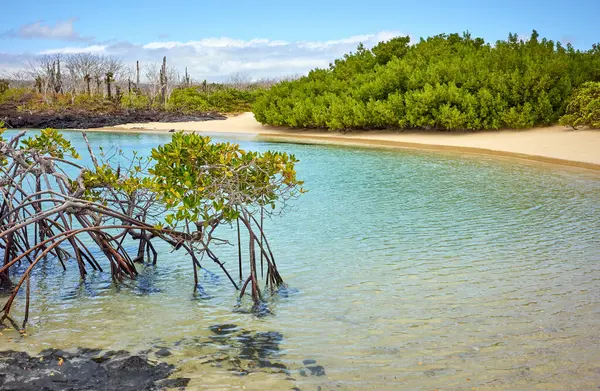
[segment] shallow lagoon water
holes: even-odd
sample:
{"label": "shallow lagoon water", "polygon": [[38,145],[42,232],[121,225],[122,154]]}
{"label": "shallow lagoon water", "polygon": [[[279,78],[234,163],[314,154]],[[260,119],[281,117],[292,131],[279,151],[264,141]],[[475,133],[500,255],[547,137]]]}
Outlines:
{"label": "shallow lagoon water", "polygon": [[[207,262],[202,277],[202,295],[193,297],[191,261],[163,246],[157,267],[143,267],[139,279],[115,286],[106,273],[91,273],[84,283],[79,282],[76,267],[65,273],[51,260],[36,272],[33,282],[34,299],[27,338],[6,330],[0,338],[3,348],[37,352],[48,347],[68,348],[77,346],[138,351],[154,346],[168,346],[174,354],[165,359],[180,366],[179,375],[193,378],[188,389],[224,389],[381,390],[472,390],[498,389],[588,390],[600,386],[600,177],[594,173],[514,160],[446,153],[302,145],[238,139],[245,149],[283,149],[299,157],[298,173],[310,192],[293,202],[286,214],[267,221],[267,229],[282,276],[291,289],[269,301],[271,316],[257,317],[237,306],[236,293],[219,270]],[[276,332],[282,335],[276,360],[289,368],[289,374],[257,372],[242,376],[226,367],[208,364],[206,358],[227,350],[222,343],[212,343],[210,325],[233,324],[251,332]],[[171,138],[165,134],[126,134],[88,133],[92,144],[144,153]],[[237,271],[237,249],[222,247],[217,251],[234,276]],[[314,360],[325,369],[322,377],[305,372],[303,360]],[[81,147],[80,134],[73,132],[67,135]]]}

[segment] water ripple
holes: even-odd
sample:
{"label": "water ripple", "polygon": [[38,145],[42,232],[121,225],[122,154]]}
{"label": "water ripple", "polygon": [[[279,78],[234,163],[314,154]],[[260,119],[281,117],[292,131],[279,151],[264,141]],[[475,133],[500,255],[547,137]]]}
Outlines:
{"label": "water ripple", "polygon": [[[190,264],[185,256],[160,247],[161,256],[157,268],[144,268],[139,279],[116,287],[105,273],[91,273],[87,282],[80,284],[76,273],[64,273],[49,262],[36,272],[33,329],[27,343],[33,348],[50,344],[61,348],[64,344],[120,348],[145,347],[150,339],[158,337],[167,342],[204,333],[209,325],[230,323],[261,331],[276,330],[286,336],[281,349],[287,364],[300,363],[308,357],[317,359],[327,370],[327,379],[297,378],[299,388],[384,389],[547,389],[570,390],[596,389],[600,383],[600,338],[596,330],[600,320],[600,202],[600,182],[597,177],[566,169],[491,158],[412,152],[365,150],[350,148],[244,142],[243,148],[287,150],[302,160],[297,170],[310,192],[294,203],[295,210],[266,224],[281,272],[292,290],[273,299],[269,309],[274,315],[260,318],[247,311],[236,311],[236,294],[211,264],[201,276],[202,300],[192,295]],[[205,374],[213,383],[191,382],[191,389],[243,387],[248,389],[289,387],[280,377],[255,383],[253,379],[219,373],[217,377]],[[92,142],[145,150],[166,138],[94,134]],[[235,273],[237,250],[223,247],[218,254]]]}

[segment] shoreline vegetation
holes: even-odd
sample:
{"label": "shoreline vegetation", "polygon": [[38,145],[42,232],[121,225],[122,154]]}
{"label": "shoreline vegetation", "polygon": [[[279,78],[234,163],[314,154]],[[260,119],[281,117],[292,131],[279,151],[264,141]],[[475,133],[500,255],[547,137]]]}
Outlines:
{"label": "shoreline vegetation", "polygon": [[131,122],[173,122],[220,119],[217,114],[236,114],[252,111],[259,122],[268,125],[346,132],[357,130],[470,131],[510,129],[528,129],[559,124],[572,127],[600,128],[600,44],[595,44],[588,50],[576,50],[571,46],[543,38],[534,30],[529,38],[524,40],[513,34],[492,44],[468,34],[440,34],[412,43],[410,37],[396,37],[367,49],[361,43],[355,51],[333,61],[328,68],[311,70],[306,76],[286,79],[252,80],[237,76],[224,83],[197,82],[186,72],[182,75],[163,58],[162,63],[128,68],[119,59],[88,54],[57,54],[42,56],[25,71],[8,74],[0,82],[0,119],[10,128],[40,127],[70,128],[110,126]]}
{"label": "shoreline vegetation", "polygon": [[265,126],[256,121],[252,113],[245,113],[240,115],[232,116],[223,121],[164,123],[136,123],[106,128],[90,129],[94,131],[121,132],[168,132],[174,130],[233,136],[240,135],[250,135],[269,140],[320,144],[318,143],[345,145],[433,150],[440,150],[500,156],[523,159],[600,171],[600,132],[592,130],[575,130],[562,126],[556,126],[524,130],[506,130],[479,132],[408,132],[386,131],[362,131],[338,133],[312,129],[295,129],[284,127]]}
{"label": "shoreline vegetation", "polygon": [[[224,84],[195,82],[187,72],[182,76],[163,58],[162,63],[129,69],[118,60],[87,54],[44,56],[18,81],[0,81],[0,118],[10,128],[42,128],[81,129],[108,128],[120,131],[133,128],[255,134],[281,140],[428,149],[441,149],[517,157],[600,170],[600,136],[592,131],[568,130],[600,128],[600,45],[584,51],[543,38],[534,30],[526,41],[510,33],[507,40],[490,44],[467,33],[437,35],[411,44],[409,37],[397,37],[368,49],[360,44],[356,51],[336,60],[326,69],[315,69],[306,76],[293,79],[250,81],[237,77]],[[139,81],[143,72],[146,82]]]}
{"label": "shoreline vegetation", "polygon": [[528,40],[519,39],[516,34],[510,34],[507,40],[488,44],[481,38],[473,38],[469,33],[436,35],[412,44],[409,36],[397,37],[368,49],[360,44],[356,51],[336,60],[327,69],[314,69],[306,76],[290,81],[280,82],[258,97],[252,109],[259,122],[270,125],[345,131],[359,129],[393,129],[461,131],[468,130],[526,129],[560,123],[574,127],[585,126],[600,127],[600,45],[596,44],[590,50],[582,51],[543,38],[534,30]]}
{"label": "shoreline vegetation", "polygon": [[[175,68],[167,66],[167,57],[163,58],[162,66],[155,64],[148,64],[143,68],[137,63],[134,69],[127,68],[119,59],[84,53],[72,54],[57,54],[41,56],[24,71],[11,73],[0,79],[0,120],[9,128],[36,128],[81,129],[116,125],[133,122],[159,121],[164,122],[217,120],[225,118],[222,113],[239,113],[250,110],[257,97],[279,79],[251,81],[235,75],[225,83],[209,83],[205,81],[195,82],[186,71],[182,77]],[[141,72],[145,72],[145,80],[141,81]]]}
{"label": "shoreline vegetation", "polygon": [[[302,182],[296,178],[295,164],[298,160],[288,153],[267,151],[263,153],[242,150],[237,144],[212,142],[211,138],[195,134],[175,133],[170,142],[153,148],[149,157],[100,150],[96,155],[85,133],[82,134],[92,166],[88,167],[78,162],[82,157],[73,144],[55,129],[46,129],[28,138],[23,131],[5,139],[0,121],[0,180],[3,199],[0,215],[3,262],[0,268],[0,287],[10,292],[4,305],[0,310],[0,326],[6,321],[18,329],[11,313],[15,301],[26,301],[21,329],[25,329],[29,319],[30,299],[30,277],[50,255],[56,257],[65,271],[68,264],[79,269],[82,281],[90,271],[110,270],[113,281],[137,278],[139,264],[156,265],[158,260],[157,242],[167,244],[189,258],[193,273],[193,293],[198,294],[201,262],[212,262],[218,265],[239,294],[240,302],[246,293],[252,298],[253,310],[258,315],[266,311],[265,298],[285,286],[263,227],[264,218],[285,211],[287,202],[303,194]],[[239,251],[237,283],[217,255],[221,244],[237,245]],[[237,242],[220,237],[219,225],[238,225]],[[242,256],[242,238],[248,240],[249,256]],[[21,267],[24,261],[29,261],[26,267]]]}

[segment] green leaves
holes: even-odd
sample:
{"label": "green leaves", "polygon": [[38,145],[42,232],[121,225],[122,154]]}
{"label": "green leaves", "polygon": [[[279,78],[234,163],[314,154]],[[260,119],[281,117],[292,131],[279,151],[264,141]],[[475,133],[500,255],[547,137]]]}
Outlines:
{"label": "green leaves", "polygon": [[296,158],[285,153],[267,151],[263,153],[244,151],[235,143],[213,143],[209,137],[179,132],[173,135],[171,142],[153,149],[152,156],[154,164],[149,170],[153,183],[153,189],[172,213],[168,215],[166,221],[172,227],[185,220],[196,222],[200,219],[205,222],[217,219],[228,223],[238,217],[237,206],[245,206],[274,205],[280,197],[300,194],[302,182],[297,180],[295,169]]}
{"label": "green leaves", "polygon": [[255,117],[261,123],[295,127],[326,128],[330,130],[404,128],[448,130],[477,129],[522,128],[555,123],[565,110],[565,102],[573,89],[586,81],[600,81],[600,53],[596,48],[586,52],[575,51],[572,47],[564,48],[551,40],[541,39],[535,30],[526,42],[511,34],[507,41],[498,41],[493,46],[468,34],[443,34],[427,38],[409,47],[409,37],[399,37],[378,44],[370,51],[363,47],[334,61],[328,69],[317,69],[297,80],[279,83],[257,99],[253,106]]}
{"label": "green leaves", "polygon": [[567,114],[560,118],[561,124],[573,127],[575,129],[582,126],[586,126],[593,128],[600,129],[600,82],[589,82],[582,85],[579,89],[574,92],[569,101],[566,110]]}
{"label": "green leaves", "polygon": [[135,92],[130,92],[122,95],[120,101],[121,106],[130,109],[137,110],[141,110],[148,109],[151,105],[149,97],[145,95]]}
{"label": "green leaves", "polygon": [[[202,224],[206,227],[224,222],[231,222],[240,216],[239,211],[242,207],[249,212],[265,206],[275,209],[279,200],[285,200],[303,193],[302,184],[296,177],[295,165],[298,161],[295,156],[281,152],[267,151],[262,153],[242,150],[237,143],[215,143],[208,137],[180,132],[173,134],[171,142],[152,149],[150,158],[139,157],[135,152],[133,157],[125,157],[129,162],[126,168],[102,162],[105,157],[104,152],[100,152],[100,163],[92,168],[83,169],[79,178],[68,182],[70,192],[86,199],[104,204],[119,199],[134,202],[142,200],[158,201],[161,208],[160,213],[168,227],[175,228],[180,225]],[[66,156],[79,157],[72,145],[55,129],[45,129],[38,135],[22,140],[20,148],[32,154],[43,154],[62,159]]]}
{"label": "green leaves", "polygon": [[174,90],[168,102],[167,108],[171,110],[191,114],[198,112],[216,111],[227,113],[238,113],[250,110],[252,104],[256,99],[260,95],[265,91],[261,88],[257,88],[246,90],[231,88],[215,88],[214,90],[204,91],[200,88],[182,88]]}
{"label": "green leaves", "polygon": [[36,150],[40,153],[49,155],[58,158],[64,159],[65,155],[79,160],[81,157],[69,141],[65,139],[61,133],[54,129],[48,128],[40,131],[40,134],[23,140],[21,149],[27,149]]}

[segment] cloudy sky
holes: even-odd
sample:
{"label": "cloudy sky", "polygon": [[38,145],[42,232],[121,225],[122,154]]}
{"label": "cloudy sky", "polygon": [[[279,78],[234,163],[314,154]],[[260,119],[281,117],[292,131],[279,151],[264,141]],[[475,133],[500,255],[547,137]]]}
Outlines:
{"label": "cloudy sky", "polygon": [[404,1],[397,0],[295,1],[226,0],[216,1],[147,0],[143,1],[121,0],[86,1],[46,0],[7,1],[2,6],[3,21],[0,25],[0,71],[19,68],[36,55],[61,52],[66,53],[88,52],[116,56],[128,63],[138,60],[144,63],[158,62],[166,55],[170,63],[182,69],[187,66],[194,79],[224,80],[236,73],[252,78],[273,77],[302,74],[315,67],[324,67],[335,58],[355,49],[359,41],[369,46],[397,35],[409,35],[414,39],[440,33],[469,31],[490,41],[506,38],[509,31],[526,37],[534,28],[550,39],[571,43],[577,48],[587,49],[600,40],[600,1],[596,0],[508,0],[450,1],[436,0]]}

